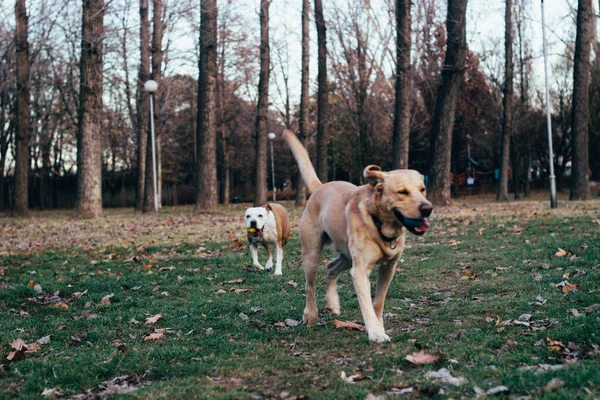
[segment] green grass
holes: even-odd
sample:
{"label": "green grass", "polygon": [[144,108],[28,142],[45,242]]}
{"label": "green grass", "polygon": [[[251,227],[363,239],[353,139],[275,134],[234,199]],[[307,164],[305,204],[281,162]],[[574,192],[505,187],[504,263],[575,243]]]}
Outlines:
{"label": "green grass", "polygon": [[[484,391],[502,385],[509,389],[496,397],[529,396],[536,398],[592,398],[600,396],[600,356],[593,354],[594,345],[600,345],[600,310],[583,310],[600,302],[600,201],[564,204],[557,210],[549,210],[544,203],[533,202],[461,204],[438,210],[430,233],[423,238],[411,236],[387,298],[385,326],[393,341],[385,344],[370,343],[365,332],[335,329],[324,307],[324,267],[320,272],[318,291],[319,323],[313,330],[285,325],[286,319],[301,320],[304,305],[303,276],[297,226],[285,251],[283,277],[247,271],[251,256],[231,242],[237,237],[245,245],[241,206],[227,208],[216,214],[191,217],[188,208],[167,209],[159,217],[135,215],[125,210],[111,211],[99,222],[70,221],[68,214],[38,214],[24,221],[0,216],[0,322],[0,398],[39,398],[45,388],[55,388],[67,397],[88,392],[111,397],[105,382],[119,376],[126,380],[124,386],[138,389],[123,396],[139,398],[281,398],[290,397],[363,399],[369,394],[391,396],[404,388],[413,388],[408,397],[473,398],[476,386]],[[341,320],[363,323],[348,273],[340,278]],[[30,343],[51,334],[51,341],[18,362],[5,359],[15,338]],[[412,365],[403,358],[423,348],[433,354],[438,346],[445,359],[430,365]],[[457,387],[425,377],[426,372],[446,368],[467,382]],[[566,272],[579,289],[565,295],[558,286]],[[143,341],[155,329],[166,329],[165,337],[155,341]],[[342,371],[348,376],[358,374],[364,379],[350,384],[339,378]],[[565,382],[557,389],[541,390],[554,377]],[[513,323],[523,314],[531,314],[530,327]],[[145,319],[158,313],[164,315],[155,325],[145,325]],[[540,364],[561,365],[559,370],[536,371]],[[565,257],[554,256],[559,247],[569,252]],[[563,343],[552,350],[546,338]],[[46,304],[58,301],[66,303],[69,309]],[[100,304],[102,297],[111,294],[110,304]],[[476,279],[466,279],[465,271],[472,270]],[[297,224],[299,212],[293,211],[292,223]],[[543,305],[535,305],[537,295],[543,297]],[[225,282],[245,278],[243,284]],[[71,294],[86,291],[77,299]],[[237,293],[232,288],[252,290]],[[33,287],[41,284],[41,294]]]}

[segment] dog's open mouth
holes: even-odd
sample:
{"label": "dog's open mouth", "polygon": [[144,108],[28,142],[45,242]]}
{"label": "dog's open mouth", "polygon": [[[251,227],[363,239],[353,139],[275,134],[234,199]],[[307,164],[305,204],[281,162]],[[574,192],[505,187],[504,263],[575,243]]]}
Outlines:
{"label": "dog's open mouth", "polygon": [[420,236],[426,233],[426,232],[430,226],[429,219],[427,218],[418,219],[410,218],[405,217],[401,212],[394,208],[394,214],[397,219],[412,233],[416,235]]}
{"label": "dog's open mouth", "polygon": [[259,228],[250,227],[252,228],[248,228],[247,230],[251,235],[255,237],[262,236],[263,230],[265,228],[257,229]]}

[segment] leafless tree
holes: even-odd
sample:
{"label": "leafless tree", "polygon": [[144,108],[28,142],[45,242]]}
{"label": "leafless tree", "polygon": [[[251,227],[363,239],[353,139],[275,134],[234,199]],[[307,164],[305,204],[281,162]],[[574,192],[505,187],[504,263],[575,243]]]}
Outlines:
{"label": "leafless tree", "polygon": [[392,169],[407,169],[409,157],[410,129],[411,103],[411,91],[412,81],[410,64],[411,62],[411,6],[412,0],[397,0],[395,13],[396,17],[396,77],[395,96],[394,125],[392,137]]}
{"label": "leafless tree", "polygon": [[261,41],[260,48],[260,75],[258,89],[258,99],[256,121],[255,127],[256,137],[255,172],[255,194],[254,205],[259,206],[264,205],[267,201],[267,126],[269,87],[270,61],[269,30],[269,8],[272,0],[261,0],[260,11],[260,17]]}
{"label": "leafless tree", "polygon": [[[302,45],[301,68],[301,92],[299,114],[299,140],[306,146],[309,130],[309,48],[310,44],[309,35],[309,20],[310,4],[309,0],[302,0]],[[298,174],[296,189],[295,207],[304,207],[306,204],[307,189],[302,177]]]}
{"label": "leafless tree", "polygon": [[102,107],[103,79],[102,75],[103,61],[104,17],[105,9],[104,0],[83,0],[80,71],[80,82],[78,120],[77,167],[77,199],[74,215],[79,218],[95,218],[102,216],[102,170],[101,149],[102,127]]}
{"label": "leafless tree", "polygon": [[[505,0],[505,78],[503,92],[503,113],[502,134],[501,155],[500,176],[497,197],[497,201],[508,201],[508,172],[510,160],[510,147],[512,130],[513,108],[513,47],[512,10],[512,0]],[[515,184],[515,191],[517,192],[516,186],[517,178],[513,172],[513,181]]]}
{"label": "leafless tree", "polygon": [[135,207],[137,211],[142,211],[144,206],[145,185],[146,175],[146,157],[148,138],[149,114],[149,103],[148,94],[143,87],[145,82],[149,79],[150,73],[150,22],[148,18],[149,14],[148,10],[149,6],[148,0],[140,0],[139,14],[140,16],[140,60],[138,72],[137,91],[137,150],[136,205]]}
{"label": "leafless tree", "polygon": [[328,152],[328,141],[329,141],[327,124],[328,120],[328,96],[329,90],[327,76],[327,27],[324,18],[322,0],[315,0],[315,19],[317,31],[318,53],[318,74],[317,78],[318,82],[317,103],[318,110],[317,121],[317,147],[316,170],[319,179],[323,182],[328,181],[328,168],[327,164]]}
{"label": "leafless tree", "polygon": [[13,211],[18,215],[27,215],[29,211],[28,203],[29,191],[29,151],[30,129],[30,87],[29,83],[30,75],[30,66],[28,32],[28,18],[25,0],[17,0],[15,8],[16,20],[15,38],[16,46],[17,97],[16,114],[16,122],[15,143],[16,147],[15,164],[15,198]]}
{"label": "leafless tree", "polygon": [[464,72],[466,52],[466,16],[467,0],[448,0],[447,27],[447,49],[441,76],[441,85],[438,92],[432,126],[433,163],[431,173],[431,181],[429,187],[429,196],[433,202],[439,205],[445,205],[450,203],[450,169],[452,142],[452,137],[459,87]]}
{"label": "leafless tree", "polygon": [[195,212],[215,210],[218,205],[218,184],[217,179],[216,116],[217,54],[217,7],[216,0],[202,0],[200,31],[200,54],[198,88],[197,142],[197,156],[195,192],[196,203]]}
{"label": "leafless tree", "polygon": [[573,142],[572,147],[572,161],[570,195],[570,200],[586,200],[590,198],[589,177],[589,142],[588,135],[589,113],[590,49],[593,18],[593,9],[591,0],[579,0],[577,12],[577,32],[575,48],[573,75],[573,96],[571,125]]}

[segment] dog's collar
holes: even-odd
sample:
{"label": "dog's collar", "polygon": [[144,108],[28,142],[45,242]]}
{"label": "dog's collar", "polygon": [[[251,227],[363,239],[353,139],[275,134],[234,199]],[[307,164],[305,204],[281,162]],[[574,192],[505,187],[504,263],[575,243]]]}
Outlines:
{"label": "dog's collar", "polygon": [[373,215],[371,215],[374,223],[378,231],[380,237],[392,250],[396,248],[396,245],[395,240],[398,238],[396,237],[391,238],[383,234],[381,230],[383,225],[383,223],[377,216]]}

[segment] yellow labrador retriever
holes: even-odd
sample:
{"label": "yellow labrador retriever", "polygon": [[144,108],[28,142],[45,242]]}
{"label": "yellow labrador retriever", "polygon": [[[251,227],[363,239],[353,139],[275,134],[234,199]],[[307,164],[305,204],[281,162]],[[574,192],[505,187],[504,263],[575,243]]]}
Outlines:
{"label": "yellow labrador retriever", "polygon": [[[386,295],[394,273],[396,264],[403,251],[406,231],[422,236],[429,228],[429,219],[434,208],[427,199],[423,176],[414,170],[398,170],[382,172],[380,167],[372,165],[365,168],[364,177],[369,184],[358,187],[348,182],[336,181],[323,184],[318,178],[304,147],[291,131],[285,130],[283,136],[297,162],[302,176],[311,195],[300,221],[300,231],[306,283],[306,303],[303,318],[310,329],[315,325],[318,316],[315,291],[317,269],[321,260],[323,245],[329,242],[339,255],[327,264],[327,279],[326,306],[332,314],[339,315],[340,307],[337,286],[338,275],[344,270],[350,270],[369,340],[377,342],[390,341],[390,337],[385,333],[382,316]],[[370,275],[376,264],[380,264],[374,302],[371,297]]]}

